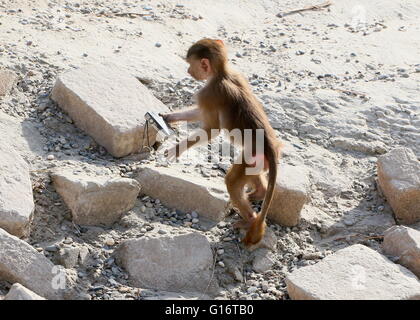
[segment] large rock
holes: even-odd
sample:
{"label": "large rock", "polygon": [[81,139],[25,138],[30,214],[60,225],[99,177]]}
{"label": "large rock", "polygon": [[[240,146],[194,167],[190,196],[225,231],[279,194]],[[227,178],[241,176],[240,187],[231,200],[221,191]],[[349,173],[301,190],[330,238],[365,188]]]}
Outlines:
{"label": "large rock", "polygon": [[57,191],[63,198],[65,202],[70,209],[75,223],[83,225],[104,225],[108,226],[112,224],[120,218],[122,214],[133,208],[140,190],[140,185],[136,180],[127,178],[103,176],[96,177],[85,174],[75,174],[70,170],[63,170],[52,173],[52,180]]}
{"label": "large rock", "polygon": [[272,221],[281,225],[290,227],[297,225],[300,219],[302,209],[308,198],[309,181],[308,176],[308,172],[306,168],[301,166],[279,165],[278,172],[277,183],[275,193],[268,214],[268,218]]}
{"label": "large rock", "polygon": [[394,226],[387,230],[384,234],[384,240],[382,245],[384,250],[385,254],[395,257],[399,263],[411,270],[420,280],[420,231],[410,228],[403,226]]}
{"label": "large rock", "polygon": [[[49,299],[62,299],[62,294],[60,288],[59,269],[54,268],[55,266],[42,254],[36,251],[34,248],[24,241],[19,239],[0,228],[0,279],[13,283],[17,282],[38,294]],[[63,279],[66,279],[65,274]]]}
{"label": "large rock", "polygon": [[188,212],[196,211],[202,217],[217,222],[224,219],[229,203],[229,197],[223,179],[219,184],[191,174],[182,173],[175,168],[159,167],[155,167],[151,165],[146,165],[138,170],[138,174],[136,178],[140,183],[142,187],[142,193],[160,200],[166,206]]}
{"label": "large rock", "polygon": [[19,237],[24,237],[29,235],[29,227],[33,215],[34,207],[32,188],[28,166],[24,160],[11,148],[7,145],[0,144],[0,152],[1,156],[0,167],[0,228],[4,229],[10,233]]}
{"label": "large rock", "polygon": [[195,233],[173,236],[160,236],[156,238],[143,238],[124,241],[116,250],[116,257],[117,261],[129,274],[133,284],[142,288],[148,288],[178,292],[213,292],[217,286],[212,281],[212,276],[213,255],[208,241],[205,236]]}
{"label": "large rock", "polygon": [[40,296],[18,283],[15,283],[10,289],[8,293],[5,297],[4,300],[44,300],[46,299]]}
{"label": "large rock", "polygon": [[317,264],[298,269],[287,276],[286,281],[288,293],[292,299],[303,300],[369,300],[373,299],[382,300],[393,300],[420,299],[420,283],[414,274],[404,267],[393,263],[384,256],[365,246],[357,244],[338,251],[334,254],[327,257]]}
{"label": "large rock", "polygon": [[407,148],[399,147],[378,158],[378,178],[379,184],[383,192],[391,206],[397,218],[401,223],[408,224],[414,223],[420,220],[420,163],[417,159],[413,151]]}
{"label": "large rock", "polygon": [[13,72],[9,70],[0,70],[0,96],[3,96],[8,94],[15,83],[17,79],[17,75]]}
{"label": "large rock", "polygon": [[[144,114],[149,111],[153,111],[157,113],[170,111],[167,107],[150,93],[148,89],[135,78],[124,72],[118,66],[110,65],[89,65],[79,69],[66,72],[60,75],[57,79],[51,95],[52,99],[58,103],[60,107],[68,113],[78,127],[86,132],[96,140],[99,144],[103,146],[115,157],[122,157],[138,151],[143,142]],[[156,132],[151,128],[149,137],[151,145],[155,142]]]}
{"label": "large rock", "polygon": [[0,110],[0,145],[7,146],[14,149],[24,159],[28,161],[32,160],[37,156],[42,155],[46,152],[43,149],[47,140],[39,133],[38,124],[28,120],[23,120],[10,116]]}

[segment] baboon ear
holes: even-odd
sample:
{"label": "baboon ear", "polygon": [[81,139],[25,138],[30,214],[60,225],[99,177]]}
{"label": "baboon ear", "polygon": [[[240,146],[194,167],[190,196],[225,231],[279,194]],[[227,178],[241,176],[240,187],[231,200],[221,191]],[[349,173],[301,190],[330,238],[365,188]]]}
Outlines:
{"label": "baboon ear", "polygon": [[215,40],[215,41],[221,45],[224,45],[224,42],[222,40],[219,39]]}

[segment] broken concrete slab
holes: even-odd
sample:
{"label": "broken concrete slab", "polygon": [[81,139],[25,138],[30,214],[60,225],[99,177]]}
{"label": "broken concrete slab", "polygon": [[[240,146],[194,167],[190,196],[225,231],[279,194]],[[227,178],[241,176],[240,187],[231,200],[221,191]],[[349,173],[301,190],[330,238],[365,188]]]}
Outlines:
{"label": "broken concrete slab", "polygon": [[30,223],[32,219],[35,205],[34,204],[31,180],[30,180],[28,164],[22,159],[20,155],[7,145],[0,144],[0,152],[1,156],[0,167],[0,227],[12,234],[18,237],[25,237],[29,235],[30,231]]}
{"label": "broken concrete slab", "polygon": [[108,226],[112,224],[120,218],[122,214],[133,208],[140,190],[140,185],[136,180],[127,178],[104,176],[92,176],[85,174],[74,174],[72,170],[56,170],[51,176],[55,187],[57,191],[63,198],[65,202],[72,212],[74,222],[83,225],[104,225]]}
{"label": "broken concrete slab", "polygon": [[420,283],[414,274],[404,267],[393,263],[384,256],[370,248],[357,244],[338,251],[314,265],[299,268],[287,276],[286,281],[288,294],[292,299],[299,300],[369,300],[373,299],[382,300],[399,300],[420,299]]}
{"label": "broken concrete slab", "polygon": [[309,186],[308,170],[303,166],[293,166],[284,164],[279,166],[278,171],[277,183],[275,193],[268,213],[268,217],[271,221],[281,225],[290,227],[298,224],[300,219],[302,208],[309,198],[308,192]]}
{"label": "broken concrete slab", "polygon": [[420,280],[420,231],[404,226],[395,226],[385,231],[382,246],[384,253],[395,258],[397,262],[411,270]]}
{"label": "broken concrete slab", "polygon": [[[155,97],[151,93],[145,86],[128,72],[124,72],[121,67],[111,64],[105,65],[89,65],[76,70],[71,70],[59,75],[52,91],[51,97],[61,108],[67,112],[77,126],[92,137],[110,153],[116,157],[122,157],[137,152],[143,143],[144,116],[146,112],[151,111],[158,113],[170,111],[167,107]],[[149,140],[152,145],[155,141],[157,135],[154,129],[149,127]]]}
{"label": "broken concrete slab", "polygon": [[60,283],[65,286],[66,280],[66,275],[42,254],[38,252],[26,242],[12,235],[0,228],[0,279],[13,283],[17,282],[23,285],[37,294],[49,299],[62,299],[62,293]]}
{"label": "broken concrete slab", "polygon": [[45,137],[41,136],[37,127],[37,124],[28,120],[23,120],[10,116],[0,110],[0,144],[9,146],[9,147],[14,149],[24,160],[29,161],[33,160],[38,155],[42,155],[46,152],[43,149],[46,141]]}
{"label": "broken concrete slab", "polygon": [[18,283],[15,283],[10,289],[7,295],[5,296],[4,300],[46,300],[46,299],[40,296]]}
{"label": "broken concrete slab", "polygon": [[203,178],[181,172],[175,168],[160,167],[156,167],[152,165],[145,165],[138,170],[136,180],[141,184],[142,188],[141,193],[160,200],[166,206],[186,212],[196,211],[200,216],[200,218],[205,218],[212,221],[218,222],[224,219],[229,203],[229,197],[223,180],[221,178],[219,183],[214,181],[209,181]]}
{"label": "broken concrete slab", "polygon": [[0,72],[0,96],[4,96],[8,94],[16,82],[18,77],[17,76],[13,71],[5,69],[1,69]]}
{"label": "broken concrete slab", "polygon": [[411,224],[420,221],[420,163],[412,150],[402,147],[394,149],[378,158],[377,164],[378,168],[378,180],[380,187],[392,208],[397,219],[404,224]]}
{"label": "broken concrete slab", "polygon": [[178,292],[200,292],[209,294],[217,290],[217,284],[212,279],[213,255],[210,245],[206,237],[197,233],[189,233],[191,234],[160,236],[153,238],[147,238],[133,239],[124,241],[116,250],[115,256],[118,264],[124,268],[129,274],[133,284],[140,287]]}

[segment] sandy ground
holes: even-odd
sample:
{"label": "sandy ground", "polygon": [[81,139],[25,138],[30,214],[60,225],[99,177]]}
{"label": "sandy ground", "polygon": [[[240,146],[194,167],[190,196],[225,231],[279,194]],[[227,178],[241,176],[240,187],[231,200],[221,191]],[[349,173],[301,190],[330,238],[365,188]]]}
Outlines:
{"label": "sandy ground", "polygon": [[[379,240],[365,238],[377,236],[395,222],[390,208],[376,186],[376,157],[397,146],[408,146],[420,159],[420,25],[420,2],[415,0],[335,1],[329,8],[287,15],[288,11],[319,3],[311,1],[141,1],[35,1],[0,1],[0,66],[14,70],[20,77],[18,88],[0,102],[0,110],[10,116],[10,122],[23,137],[12,143],[36,170],[52,165],[46,159],[47,154],[55,154],[57,166],[70,165],[82,166],[87,162],[108,168],[109,172],[120,173],[121,165],[136,166],[136,161],[126,160],[115,161],[82,132],[73,126],[48,97],[58,73],[90,63],[118,63],[145,82],[155,95],[174,110],[192,104],[192,94],[203,84],[192,81],[186,72],[185,52],[194,41],[204,37],[221,38],[229,48],[230,63],[247,76],[269,115],[272,125],[287,144],[284,161],[293,165],[304,165],[310,170],[311,200],[304,208],[302,223],[293,229],[270,225],[279,240],[273,268],[265,274],[255,273],[251,267],[254,256],[233,244],[219,240],[232,234],[229,217],[226,226],[204,231],[217,249],[224,248],[224,267],[218,265],[215,273],[223,290],[218,298],[235,299],[286,299],[284,275],[298,266],[311,264],[334,251],[354,243],[363,243],[379,251]],[[37,248],[47,241],[56,242],[63,237],[71,237],[76,244],[89,246],[99,266],[76,270],[80,298],[107,299],[150,297],[165,298],[166,294],[145,290],[139,295],[137,288],[130,288],[130,293],[123,294],[110,284],[106,264],[113,250],[103,246],[104,238],[112,236],[119,241],[137,234],[138,225],[150,224],[161,228],[166,216],[140,217],[139,209],[145,202],[160,207],[152,200],[143,200],[117,225],[107,230],[99,228],[80,233],[71,225],[69,212],[50,184],[47,174],[35,173],[33,178],[37,205],[30,241]],[[113,277],[129,288],[124,270],[117,270]],[[320,254],[316,260],[302,258],[309,252]],[[68,150],[62,147],[66,142],[76,146]],[[235,276],[236,268],[243,274],[242,279]],[[190,158],[200,154],[197,149]],[[143,14],[130,17],[127,13]]]}

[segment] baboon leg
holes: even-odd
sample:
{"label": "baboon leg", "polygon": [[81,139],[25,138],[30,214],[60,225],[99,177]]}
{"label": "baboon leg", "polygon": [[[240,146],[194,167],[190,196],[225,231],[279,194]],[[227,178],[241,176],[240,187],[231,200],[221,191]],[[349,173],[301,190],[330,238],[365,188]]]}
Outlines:
{"label": "baboon leg", "polygon": [[253,191],[249,193],[247,193],[247,196],[250,201],[255,201],[262,200],[264,199],[267,188],[267,179],[264,173],[260,173],[262,174],[250,176],[250,180],[253,187]]}
{"label": "baboon leg", "polygon": [[233,205],[235,207],[239,210],[239,213],[242,218],[242,221],[240,221],[233,226],[236,228],[246,228],[250,226],[255,219],[257,215],[253,210],[245,194],[245,185],[250,183],[250,176],[245,175],[245,164],[234,164],[230,169],[225,178],[226,185]]}

